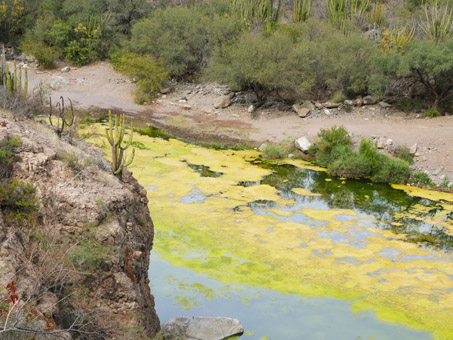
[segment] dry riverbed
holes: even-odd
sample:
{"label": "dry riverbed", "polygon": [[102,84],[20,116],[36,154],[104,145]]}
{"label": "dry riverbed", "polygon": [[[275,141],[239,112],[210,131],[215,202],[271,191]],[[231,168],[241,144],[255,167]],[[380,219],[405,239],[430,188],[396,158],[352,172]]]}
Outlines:
{"label": "dry riverbed", "polygon": [[215,109],[214,104],[219,97],[229,91],[224,87],[213,84],[202,85],[186,84],[175,85],[169,93],[160,96],[155,102],[148,105],[136,105],[133,100],[134,84],[118,72],[108,62],[99,62],[92,65],[78,68],[73,68],[68,72],[60,72],[64,65],[52,71],[38,69],[32,65],[29,66],[29,87],[33,88],[41,82],[51,85],[53,101],[57,101],[60,96],[69,97],[79,107],[87,109],[94,107],[106,109],[114,108],[127,112],[139,120],[143,120],[160,127],[164,127],[171,132],[183,137],[194,138],[207,142],[250,142],[257,146],[267,142],[275,143],[304,136],[313,141],[320,128],[343,125],[358,141],[361,137],[372,138],[396,145],[417,146],[415,167],[417,171],[426,171],[434,181],[440,184],[445,175],[453,181],[453,120],[450,116],[428,119],[422,118],[416,113],[407,114],[390,108],[382,108],[378,105],[355,108],[349,113],[335,109],[330,109],[330,115],[321,114],[301,119],[294,112],[278,110],[275,106],[259,109],[254,117],[247,111],[253,96],[241,94],[234,101],[238,102],[225,109]]}

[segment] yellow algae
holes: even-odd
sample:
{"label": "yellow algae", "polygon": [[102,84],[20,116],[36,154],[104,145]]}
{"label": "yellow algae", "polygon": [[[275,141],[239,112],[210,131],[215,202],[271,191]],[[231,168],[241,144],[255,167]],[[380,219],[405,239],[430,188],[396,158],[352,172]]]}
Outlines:
{"label": "yellow algae", "polygon": [[411,196],[413,196],[425,198],[435,201],[445,200],[446,201],[453,202],[453,193],[448,193],[431,190],[420,188],[413,186],[409,186],[401,184],[391,184],[391,186],[395,189],[403,190],[404,191]]}
{"label": "yellow algae", "polygon": [[327,170],[328,169],[317,166],[316,166],[309,162],[297,159],[286,159],[281,163],[293,165],[299,168],[316,171],[323,172],[327,172]]}
{"label": "yellow algae", "polygon": [[308,190],[304,188],[295,188],[291,190],[297,194],[305,196],[321,196],[321,194],[317,193],[313,193]]}
{"label": "yellow algae", "polygon": [[[351,300],[354,310],[374,310],[380,318],[432,332],[437,339],[453,339],[453,322],[450,308],[453,304],[453,293],[450,289],[453,268],[450,255],[421,248],[415,244],[403,242],[404,236],[388,230],[360,226],[363,221],[372,222],[372,218],[366,219],[349,209],[301,208],[298,212],[314,223],[278,220],[278,218],[292,216],[294,211],[286,211],[278,208],[290,206],[296,202],[282,198],[273,186],[259,184],[246,187],[237,184],[241,181],[258,181],[273,171],[249,163],[260,154],[254,151],[211,150],[174,140],[167,141],[138,135],[135,139],[147,146],[147,150],[138,150],[132,171],[143,186],[152,185],[153,189],[148,189],[149,207],[155,226],[155,251],[172,265],[186,267],[223,282],[274,289],[283,293],[311,296],[328,296]],[[446,222],[445,210],[426,218],[427,209],[421,205],[397,215],[398,223],[407,218],[420,218]],[[186,163],[207,166],[212,171],[221,172],[220,177],[203,177]],[[273,212],[276,216],[263,216],[252,210],[249,203],[273,201],[274,206],[262,206],[261,212]],[[107,155],[109,151],[97,136],[90,141],[103,146]],[[301,188],[294,188],[294,192],[304,195],[313,194]],[[187,305],[195,302],[179,299]],[[433,256],[440,261],[431,261]]]}

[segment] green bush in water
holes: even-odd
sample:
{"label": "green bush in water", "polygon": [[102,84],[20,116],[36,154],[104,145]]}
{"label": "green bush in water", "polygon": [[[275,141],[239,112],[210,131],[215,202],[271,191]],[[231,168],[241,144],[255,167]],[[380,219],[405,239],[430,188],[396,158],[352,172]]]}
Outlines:
{"label": "green bush in water", "polygon": [[[328,165],[334,161],[340,155],[333,153],[334,148],[336,148],[340,146],[344,146],[350,148],[352,144],[351,138],[348,134],[344,127],[338,127],[334,126],[329,129],[321,129],[318,135],[319,139],[318,146],[319,150],[317,151],[315,156],[318,164],[328,167]],[[341,150],[337,150],[336,153],[337,153]],[[346,152],[345,150],[342,151]]]}
{"label": "green bush in water", "polygon": [[[340,146],[335,149],[335,153],[343,153],[342,157],[337,159],[331,163],[328,167],[329,172],[335,175],[340,177],[353,178],[357,178],[366,177],[370,175],[371,171],[371,166],[368,160],[358,153],[353,151],[351,149],[344,146]],[[349,153],[345,150],[350,150]]]}
{"label": "green bush in water", "polygon": [[411,172],[409,165],[406,161],[398,159],[394,159],[386,155],[380,154],[379,155],[380,160],[379,167],[376,172],[372,175],[371,180],[374,182],[388,182],[397,184],[406,182],[410,176]]}

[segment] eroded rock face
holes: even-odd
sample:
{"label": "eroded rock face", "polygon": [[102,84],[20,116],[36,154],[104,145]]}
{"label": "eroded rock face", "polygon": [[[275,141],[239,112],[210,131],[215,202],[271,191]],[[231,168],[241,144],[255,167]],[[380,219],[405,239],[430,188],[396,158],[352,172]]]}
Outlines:
{"label": "eroded rock face", "polygon": [[176,317],[162,324],[162,333],[164,340],[222,340],[232,336],[243,334],[244,330],[242,324],[236,319],[220,317]]}
{"label": "eroded rock face", "polygon": [[[93,312],[96,327],[105,330],[111,339],[130,339],[126,332],[133,328],[141,328],[145,335],[152,337],[160,330],[160,323],[154,308],[154,299],[150,292],[148,274],[149,254],[153,244],[154,229],[147,204],[146,190],[126,170],[121,181],[107,170],[109,166],[99,149],[82,142],[71,145],[63,139],[59,140],[52,130],[37,122],[31,121],[14,122],[7,113],[0,113],[0,120],[7,122],[6,127],[0,127],[0,139],[6,136],[20,136],[23,145],[18,149],[13,166],[13,176],[21,181],[30,183],[36,188],[40,203],[35,217],[37,226],[46,232],[46,237],[53,240],[75,240],[67,247],[78,246],[78,242],[87,239],[107,250],[109,256],[87,270],[83,259],[79,261],[80,273],[68,275],[64,287],[83,288],[87,300],[86,304],[87,312]],[[28,237],[26,228],[18,224],[8,222],[0,210],[0,288],[4,288],[13,278],[17,283],[20,300],[25,300],[34,293],[39,279],[30,267],[24,266],[24,257],[30,252],[32,239]],[[62,312],[54,302],[62,298],[58,292],[49,291],[36,298],[36,306],[41,312],[51,316],[58,327],[64,327]],[[68,155],[75,158],[79,166],[72,168],[67,159]],[[90,254],[90,246],[85,251]],[[43,260],[38,256],[36,262]]]}

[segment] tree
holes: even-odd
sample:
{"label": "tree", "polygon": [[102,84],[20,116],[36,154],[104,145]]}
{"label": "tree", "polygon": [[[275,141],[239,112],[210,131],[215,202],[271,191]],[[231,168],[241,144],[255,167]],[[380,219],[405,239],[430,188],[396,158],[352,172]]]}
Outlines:
{"label": "tree", "polygon": [[224,45],[217,49],[211,60],[210,64],[206,72],[207,79],[217,80],[239,89],[253,89],[258,100],[257,107],[265,103],[267,98],[271,92],[287,92],[296,93],[301,82],[301,78],[298,72],[297,61],[293,56],[295,45],[293,41],[287,33],[281,31],[277,31],[269,36],[248,32],[243,34],[236,43]]}
{"label": "tree", "polygon": [[153,12],[150,17],[143,20],[134,25],[132,29],[132,37],[130,47],[133,52],[138,53],[149,53],[162,62],[171,75],[178,77],[193,73],[201,68],[206,61],[206,57],[209,49],[208,30],[210,19],[197,9],[183,8],[168,8],[164,9],[159,9]]}
{"label": "tree", "polygon": [[408,87],[416,85],[422,85],[426,91],[426,95],[433,99],[433,107],[437,109],[441,103],[443,103],[452,98],[453,94],[453,38],[450,39],[436,45],[435,42],[426,40],[416,41],[404,46],[401,53],[394,52],[389,54],[376,57],[374,61],[374,74],[372,78],[374,91],[382,91],[385,85],[390,79],[394,80],[405,79],[404,83]]}

